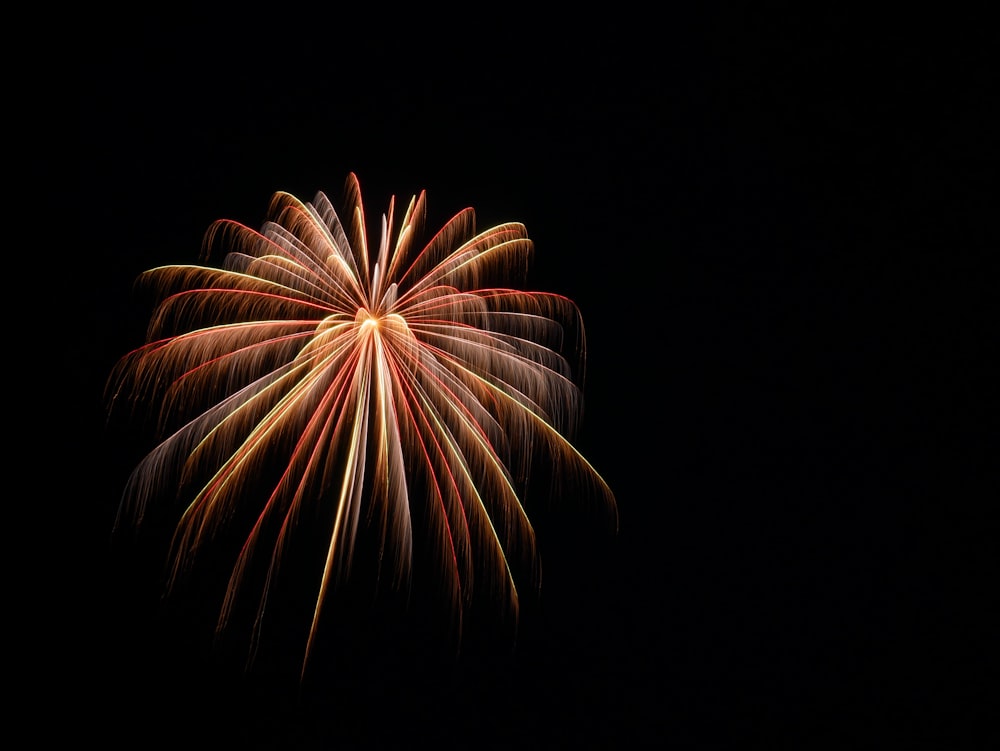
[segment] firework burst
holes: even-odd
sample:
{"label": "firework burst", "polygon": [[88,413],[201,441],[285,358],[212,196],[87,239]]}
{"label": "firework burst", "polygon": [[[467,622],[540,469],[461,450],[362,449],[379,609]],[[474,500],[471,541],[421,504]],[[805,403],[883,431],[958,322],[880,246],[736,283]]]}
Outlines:
{"label": "firework burst", "polygon": [[281,191],[273,196],[260,231],[227,219],[214,223],[205,235],[204,260],[222,256],[222,266],[174,265],[150,269],[139,278],[155,296],[147,343],[119,360],[109,380],[109,402],[153,409],[160,442],[130,474],[117,523],[138,524],[165,488],[179,501],[168,580],[172,583],[225,527],[239,529],[218,623],[220,633],[233,618],[236,603],[252,591],[255,642],[282,562],[305,539],[318,543],[301,664],[303,669],[314,651],[322,612],[354,566],[372,564],[381,582],[406,589],[416,564],[427,565],[459,621],[476,587],[517,617],[519,571],[536,584],[538,550],[525,505],[525,490],[533,467],[597,501],[614,516],[615,498],[605,482],[571,442],[582,414],[583,326],[577,306],[564,296],[512,288],[526,277],[533,247],[522,223],[506,223],[478,232],[472,208],[461,211],[425,242],[426,193],[413,197],[400,216],[391,197],[374,246],[370,240],[358,179],[351,174],[340,215],[322,192],[309,204]]}

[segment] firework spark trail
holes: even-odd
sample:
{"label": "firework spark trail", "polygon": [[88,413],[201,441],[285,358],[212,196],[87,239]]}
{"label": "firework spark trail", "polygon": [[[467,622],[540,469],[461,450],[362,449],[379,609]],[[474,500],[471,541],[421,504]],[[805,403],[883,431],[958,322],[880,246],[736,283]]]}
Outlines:
{"label": "firework spark trail", "polygon": [[[178,488],[183,506],[173,539],[170,583],[193,562],[196,554],[249,503],[258,503],[234,563],[217,623],[220,633],[229,624],[237,598],[247,589],[251,561],[263,553],[268,559],[252,629],[252,644],[257,644],[269,594],[305,509],[317,504],[333,504],[302,662],[303,672],[314,648],[322,612],[333,589],[350,573],[359,534],[375,534],[379,567],[386,567],[392,587],[408,585],[417,530],[433,543],[433,562],[459,622],[475,586],[484,587],[516,616],[519,602],[511,554],[537,571],[534,532],[522,499],[528,470],[538,453],[552,460],[553,480],[575,479],[615,517],[615,497],[603,479],[571,443],[582,413],[581,377],[585,354],[582,319],[573,301],[556,294],[522,291],[508,285],[525,277],[534,247],[522,224],[510,222],[477,233],[472,208],[457,213],[420,248],[426,213],[426,192],[410,199],[395,231],[396,201],[391,197],[375,255],[371,256],[360,185],[351,173],[345,189],[346,226],[323,192],[307,204],[284,192],[275,193],[260,232],[230,220],[219,220],[205,233],[205,259],[222,250],[223,268],[178,264],[150,269],[139,278],[156,294],[147,343],[121,358],[108,381],[109,408],[152,406],[163,440],[136,468],[125,487],[118,523],[140,523],[149,503],[162,488]],[[282,469],[260,502],[245,491],[260,483],[277,461]]]}

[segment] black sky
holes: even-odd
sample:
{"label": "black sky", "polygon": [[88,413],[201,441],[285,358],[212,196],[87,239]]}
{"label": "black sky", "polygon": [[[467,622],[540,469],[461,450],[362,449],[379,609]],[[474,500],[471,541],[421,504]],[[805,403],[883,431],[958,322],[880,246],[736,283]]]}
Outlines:
{"label": "black sky", "polygon": [[[992,675],[995,631],[984,615],[996,589],[979,589],[989,547],[979,513],[996,498],[995,376],[985,355],[995,346],[996,148],[984,113],[997,81],[977,19],[879,18],[840,11],[666,10],[537,20],[527,8],[506,8],[438,18],[279,8],[276,17],[243,10],[231,18],[134,16],[99,31],[71,74],[77,94],[80,227],[90,251],[80,261],[86,314],[74,352],[84,408],[80,452],[89,470],[71,516],[88,533],[85,581],[64,631],[87,635],[73,673],[86,688],[86,734],[113,747],[148,738],[216,737],[238,746],[277,748],[366,747],[430,738],[447,747],[572,745],[835,748],[957,737],[996,707],[974,680]],[[112,547],[109,524],[137,446],[104,430],[101,391],[114,360],[141,342],[146,321],[130,285],[146,267],[196,260],[203,231],[218,217],[259,224],[273,191],[338,196],[350,171],[357,173],[371,213],[426,188],[432,225],[472,204],[484,225],[523,220],[536,245],[535,288],[567,294],[581,307],[588,334],[585,427],[578,443],[619,497],[621,530],[611,539],[578,517],[542,519],[544,586],[513,655],[474,654],[453,668],[428,667],[405,635],[406,654],[368,655],[299,699],[286,687],[231,675],[199,634],[205,602],[164,615],[156,601],[153,552]]]}

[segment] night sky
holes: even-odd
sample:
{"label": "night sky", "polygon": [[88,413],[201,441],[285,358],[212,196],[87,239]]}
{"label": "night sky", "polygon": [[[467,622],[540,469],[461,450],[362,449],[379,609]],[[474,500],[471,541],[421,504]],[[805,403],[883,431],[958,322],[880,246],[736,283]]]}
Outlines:
{"label": "night sky", "polygon": [[[973,19],[877,19],[838,11],[670,10],[536,19],[531,8],[484,9],[448,16],[347,13],[302,6],[240,11],[230,18],[141,15],[101,24],[69,75],[78,96],[79,228],[85,248],[68,268],[84,314],[72,353],[81,408],[72,508],[72,585],[52,643],[68,677],[50,707],[72,696],[86,737],[109,747],[215,739],[233,748],[381,747],[428,743],[440,748],[600,746],[835,748],[953,740],[995,711],[996,703],[976,682],[994,674],[995,623],[985,616],[996,586],[980,586],[992,541],[978,517],[996,497],[996,378],[985,357],[995,345],[996,147],[981,112],[995,82],[982,27]],[[103,385],[116,359],[142,342],[149,312],[131,284],[153,265],[196,262],[203,233],[219,217],[258,226],[275,190],[309,200],[320,190],[337,202],[348,172],[358,174],[370,217],[426,188],[431,228],[473,205],[481,227],[521,220],[536,245],[530,288],[567,295],[582,310],[588,344],[583,428],[575,443],[616,492],[621,518],[614,536],[570,500],[537,516],[544,580],[536,601],[529,598],[514,650],[495,647],[490,626],[456,659],[391,607],[344,630],[358,645],[347,659],[330,658],[299,690],[281,661],[246,677],[233,653],[210,646],[217,597],[209,582],[168,603],[158,599],[165,530],[111,539],[121,488],[144,447],[139,428],[105,424]]]}

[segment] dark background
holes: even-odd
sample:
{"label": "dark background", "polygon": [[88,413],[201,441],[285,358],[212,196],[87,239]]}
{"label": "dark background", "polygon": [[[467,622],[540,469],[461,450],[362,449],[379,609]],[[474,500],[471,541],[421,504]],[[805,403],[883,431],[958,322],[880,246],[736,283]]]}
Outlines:
{"label": "dark background", "polygon": [[[222,15],[89,17],[85,48],[65,72],[73,86],[80,231],[90,249],[68,268],[84,309],[72,358],[83,407],[80,435],[71,437],[82,468],[67,525],[81,550],[52,647],[66,662],[63,689],[83,716],[82,734],[106,746],[217,739],[233,747],[300,748],[433,744],[446,747],[560,745],[809,748],[954,742],[995,714],[994,676],[995,582],[984,575],[995,542],[981,516],[996,500],[995,374],[987,359],[996,342],[996,148],[987,116],[996,81],[984,24],[974,17],[878,17],[839,10],[578,10],[543,22],[532,8],[501,6],[447,15],[287,7]],[[205,638],[215,598],[158,602],[159,537],[112,542],[110,530],[122,486],[143,445],[140,437],[104,425],[103,383],[116,359],[142,341],[147,315],[131,284],[146,267],[196,261],[203,231],[218,217],[259,225],[272,192],[282,189],[308,201],[320,189],[336,201],[350,171],[358,173],[370,216],[427,188],[431,227],[471,204],[483,228],[510,219],[524,222],[537,247],[531,287],[566,294],[580,305],[588,335],[585,425],[576,443],[617,493],[621,525],[616,537],[570,506],[538,518],[545,581],[510,653],[481,644],[454,661],[421,651],[421,635],[386,623],[359,640],[356,657],[297,690],[280,670],[243,677]]]}

